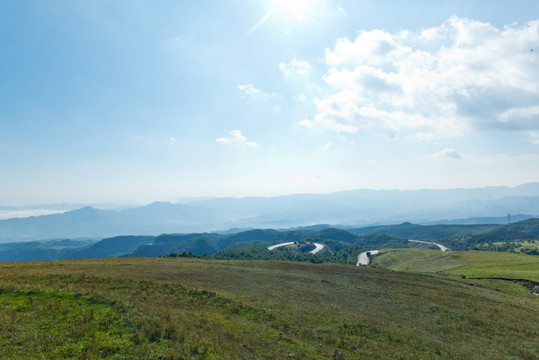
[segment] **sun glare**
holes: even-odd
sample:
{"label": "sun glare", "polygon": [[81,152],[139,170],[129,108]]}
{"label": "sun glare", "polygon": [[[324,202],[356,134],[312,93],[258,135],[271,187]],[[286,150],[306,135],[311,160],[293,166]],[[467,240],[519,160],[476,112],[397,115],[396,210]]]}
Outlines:
{"label": "sun glare", "polygon": [[272,0],[275,7],[279,12],[283,13],[288,16],[294,17],[298,19],[302,19],[306,17],[308,13],[312,11],[314,3],[314,0]]}

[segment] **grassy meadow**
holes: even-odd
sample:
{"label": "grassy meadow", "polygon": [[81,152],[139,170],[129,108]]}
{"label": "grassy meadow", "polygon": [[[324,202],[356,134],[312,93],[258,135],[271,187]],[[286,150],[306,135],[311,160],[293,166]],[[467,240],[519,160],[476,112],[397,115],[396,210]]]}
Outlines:
{"label": "grassy meadow", "polygon": [[539,256],[535,256],[515,253],[480,251],[468,251],[464,252],[452,251],[443,252],[438,250],[418,249],[387,249],[380,252],[380,255],[374,258],[372,266],[391,270],[424,273],[435,273],[452,277],[464,277],[471,279],[498,278],[528,280],[539,283]]}
{"label": "grassy meadow", "polygon": [[271,261],[225,261],[185,258],[125,258],[121,259],[81,260],[45,262],[0,263],[0,358],[41,359],[58,358],[103,359],[440,359],[537,359],[539,355],[538,337],[539,299],[520,285],[500,286],[501,280],[493,280],[479,284],[460,279],[334,264],[317,264]]}

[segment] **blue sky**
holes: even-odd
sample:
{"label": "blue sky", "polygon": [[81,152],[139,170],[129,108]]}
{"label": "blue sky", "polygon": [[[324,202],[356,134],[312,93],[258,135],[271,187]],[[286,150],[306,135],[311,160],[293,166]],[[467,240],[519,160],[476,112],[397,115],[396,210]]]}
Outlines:
{"label": "blue sky", "polygon": [[359,188],[398,189],[477,187],[493,185],[513,186],[539,180],[539,1],[335,1],[325,0],[195,1],[26,1],[0,1],[0,206],[58,202],[156,201],[201,196],[268,196],[295,193],[319,193]]}

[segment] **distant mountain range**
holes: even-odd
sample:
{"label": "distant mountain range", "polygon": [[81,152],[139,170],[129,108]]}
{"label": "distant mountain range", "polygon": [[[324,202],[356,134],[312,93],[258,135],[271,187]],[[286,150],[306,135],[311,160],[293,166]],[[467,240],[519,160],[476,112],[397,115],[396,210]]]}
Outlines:
{"label": "distant mountain range", "polygon": [[474,189],[425,190],[357,190],[323,194],[303,194],[274,197],[221,198],[192,200],[174,204],[157,202],[145,206],[119,210],[104,210],[86,207],[58,214],[0,220],[0,243],[65,238],[101,238],[129,234],[159,235],[165,233],[220,232],[228,229],[271,228],[287,228],[309,226],[316,224],[332,224],[337,227],[348,228],[380,224],[397,224],[408,221],[420,224],[450,224],[507,223],[507,213],[513,214],[513,220],[521,220],[539,215],[539,182],[513,187],[490,187]]}
{"label": "distant mountain range", "polygon": [[270,259],[273,255],[267,250],[267,246],[281,243],[306,241],[323,243],[325,247],[323,252],[327,257],[340,256],[347,261],[363,249],[390,248],[404,248],[418,245],[409,243],[407,239],[417,239],[440,242],[454,249],[465,250],[475,245],[521,241],[535,242],[539,240],[539,219],[533,218],[511,224],[501,225],[490,224],[476,225],[435,225],[425,226],[406,222],[398,225],[383,225],[349,229],[338,229],[323,225],[319,225],[310,229],[293,229],[289,230],[257,229],[224,234],[219,233],[164,234],[157,236],[117,236],[100,240],[90,239],[64,239],[0,244],[0,261],[24,261],[119,257],[152,257],[163,256],[173,253],[180,254],[211,255],[248,259],[253,257]]}

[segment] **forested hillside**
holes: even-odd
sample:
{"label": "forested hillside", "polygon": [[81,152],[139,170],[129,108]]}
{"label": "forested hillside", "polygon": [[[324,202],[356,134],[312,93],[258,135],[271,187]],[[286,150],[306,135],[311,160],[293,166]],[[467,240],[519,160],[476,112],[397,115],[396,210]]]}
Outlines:
{"label": "forested hillside", "polygon": [[[351,263],[359,250],[368,249],[422,247],[426,244],[407,242],[411,240],[434,241],[455,250],[470,250],[517,251],[532,254],[537,254],[539,227],[539,219],[529,219],[507,225],[438,225],[424,226],[410,223],[349,229],[339,229],[324,225],[290,230],[256,229],[236,232],[212,233],[165,234],[157,236],[130,235],[101,239],[67,239],[33,242],[24,242],[0,244],[0,261],[56,260],[61,259],[119,257],[155,257],[173,254],[190,254],[198,256],[207,255],[235,259],[301,259],[313,262],[332,262]],[[276,249],[275,251],[267,251],[268,246],[289,242],[317,242],[325,246],[317,255],[303,254],[297,247]]]}
{"label": "forested hillside", "polygon": [[456,236],[448,239],[444,239],[444,243],[456,250],[469,250],[508,251],[517,251],[534,255],[538,255],[539,241],[539,219],[533,218],[514,223],[498,226],[487,232],[477,234],[470,236]]}

